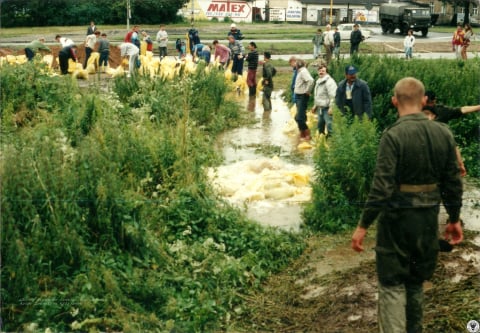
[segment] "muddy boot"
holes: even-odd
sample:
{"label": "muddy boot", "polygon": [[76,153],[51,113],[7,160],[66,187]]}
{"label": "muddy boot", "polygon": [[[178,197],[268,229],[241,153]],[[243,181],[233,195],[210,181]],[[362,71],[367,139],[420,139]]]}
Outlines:
{"label": "muddy boot", "polygon": [[310,131],[309,129],[305,129],[307,130],[303,131],[304,134],[303,139],[307,141],[311,140],[311,136]]}

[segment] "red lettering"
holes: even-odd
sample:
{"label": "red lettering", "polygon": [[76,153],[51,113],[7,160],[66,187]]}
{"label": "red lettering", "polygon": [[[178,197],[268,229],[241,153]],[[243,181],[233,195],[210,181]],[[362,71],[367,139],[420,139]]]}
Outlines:
{"label": "red lettering", "polygon": [[225,12],[226,10],[226,5],[224,4],[214,3],[212,2],[209,6],[207,10],[208,11],[218,12],[220,11]]}
{"label": "red lettering", "polygon": [[245,5],[237,4],[231,4],[230,8],[232,12],[244,12],[244,9]]}

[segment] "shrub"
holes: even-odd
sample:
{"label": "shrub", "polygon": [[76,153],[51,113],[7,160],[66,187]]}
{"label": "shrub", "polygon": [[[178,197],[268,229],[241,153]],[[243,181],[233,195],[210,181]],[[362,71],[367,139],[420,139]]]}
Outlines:
{"label": "shrub", "polygon": [[371,184],[375,164],[378,141],[378,135],[376,131],[376,122],[360,121],[355,117],[353,123],[349,124],[348,118],[341,116],[338,110],[334,115],[335,120],[333,124],[334,135],[328,139],[327,144],[319,144],[314,154],[315,179],[312,185],[312,202],[306,205],[304,212],[305,224],[312,229],[333,232],[341,231],[356,225]]}
{"label": "shrub", "polygon": [[[435,91],[439,103],[450,106],[478,105],[478,73],[480,73],[480,58],[475,58],[464,61],[441,59],[430,60],[416,59],[408,61],[391,57],[370,55],[355,57],[353,64],[359,68],[358,77],[368,82],[372,94],[374,119],[377,121],[379,134],[397,119],[397,113],[391,102],[394,84],[403,77],[412,76],[422,81],[426,89]],[[465,115],[460,119],[452,120],[449,124],[462,152],[466,167],[470,176],[479,177],[478,156],[476,148],[478,144],[478,128],[480,124],[479,113]],[[338,63],[332,61],[329,66],[329,73],[338,82],[344,78],[344,70],[351,60],[342,60]]]}

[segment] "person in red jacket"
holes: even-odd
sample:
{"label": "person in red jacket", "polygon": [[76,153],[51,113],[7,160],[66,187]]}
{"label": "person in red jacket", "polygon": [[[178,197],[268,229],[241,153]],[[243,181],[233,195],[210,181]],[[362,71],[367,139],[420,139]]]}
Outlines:
{"label": "person in red jacket", "polygon": [[455,53],[457,59],[462,59],[462,55],[461,54],[462,48],[464,41],[464,33],[463,29],[461,25],[457,25],[457,29],[454,33],[452,40],[452,49]]}

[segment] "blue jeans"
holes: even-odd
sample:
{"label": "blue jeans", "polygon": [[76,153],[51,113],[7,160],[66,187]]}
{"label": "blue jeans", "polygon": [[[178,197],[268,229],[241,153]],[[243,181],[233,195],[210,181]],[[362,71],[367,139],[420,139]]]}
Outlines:
{"label": "blue jeans", "polygon": [[309,95],[305,94],[295,94],[295,98],[296,102],[297,112],[295,116],[295,120],[297,123],[298,127],[300,131],[303,131],[308,129],[308,127],[306,123],[307,118],[306,113],[307,107],[308,105]]}
{"label": "blue jeans", "polygon": [[233,62],[231,72],[232,70],[232,74],[236,74],[241,75],[243,74],[243,70],[244,58],[240,59],[238,59],[238,54],[234,55],[233,56]]}
{"label": "blue jeans", "polygon": [[406,58],[412,58],[413,48],[411,47],[405,47],[405,54]]}
{"label": "blue jeans", "polygon": [[323,45],[318,45],[318,46],[314,44],[314,47],[313,56],[315,60],[317,57],[321,56],[322,46]]}
{"label": "blue jeans", "polygon": [[108,66],[109,51],[102,51],[100,54],[99,63],[100,68],[103,65]]}
{"label": "blue jeans", "polygon": [[[327,107],[325,108],[319,108],[318,115],[318,129],[320,134],[330,135],[333,133],[332,124],[332,118],[328,113],[329,108]],[[325,133],[325,126],[327,129],[328,133]]]}

